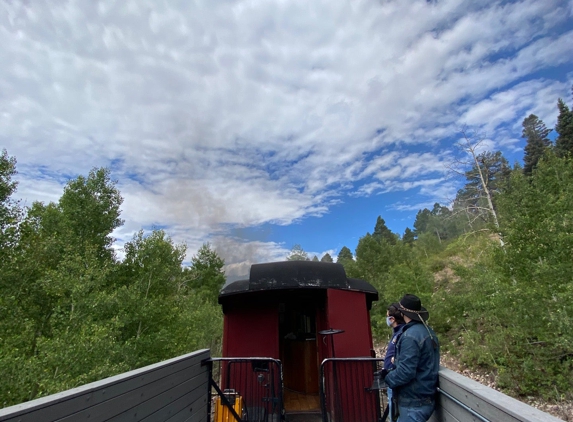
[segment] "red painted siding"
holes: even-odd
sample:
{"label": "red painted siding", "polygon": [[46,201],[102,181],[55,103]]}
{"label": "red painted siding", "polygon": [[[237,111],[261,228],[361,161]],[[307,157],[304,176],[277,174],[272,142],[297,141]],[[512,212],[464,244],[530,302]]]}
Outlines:
{"label": "red painted siding", "polygon": [[329,328],[344,330],[344,333],[334,335],[335,357],[339,358],[346,357],[371,357],[372,341],[369,316],[366,303],[365,293],[333,289],[328,289],[327,294],[327,314]]}
{"label": "red painted siding", "polygon": [[224,316],[223,357],[268,357],[279,359],[279,345],[278,330],[279,326],[278,317],[278,307],[270,308],[242,309],[235,309],[227,311]]}

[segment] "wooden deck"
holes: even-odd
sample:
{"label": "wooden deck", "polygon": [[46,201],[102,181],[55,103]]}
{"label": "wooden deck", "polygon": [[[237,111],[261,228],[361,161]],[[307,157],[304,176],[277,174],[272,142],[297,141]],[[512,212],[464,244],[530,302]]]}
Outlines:
{"label": "wooden deck", "polygon": [[289,389],[284,389],[284,406],[286,413],[299,412],[320,412],[320,402],[318,394],[304,394],[293,391]]}

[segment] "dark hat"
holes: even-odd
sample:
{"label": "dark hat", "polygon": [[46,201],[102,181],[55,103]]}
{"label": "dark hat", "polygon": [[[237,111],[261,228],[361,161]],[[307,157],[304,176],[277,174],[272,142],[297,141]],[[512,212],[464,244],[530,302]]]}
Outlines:
{"label": "dark hat", "polygon": [[421,322],[426,322],[429,317],[429,312],[425,308],[421,306],[421,300],[417,296],[410,294],[405,294],[400,300],[398,304],[398,310],[413,320]]}

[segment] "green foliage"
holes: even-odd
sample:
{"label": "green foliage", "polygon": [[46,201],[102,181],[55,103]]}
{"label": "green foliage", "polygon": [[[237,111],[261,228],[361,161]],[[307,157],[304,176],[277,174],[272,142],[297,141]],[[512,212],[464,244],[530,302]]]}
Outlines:
{"label": "green foliage", "polygon": [[386,226],[385,221],[381,216],[378,216],[374,231],[372,237],[378,241],[382,241],[383,240],[392,245],[396,244],[397,238],[395,234],[391,232],[389,228]]}
{"label": "green foliage", "polygon": [[110,177],[109,170],[104,168],[91,170],[87,178],[80,176],[68,183],[64,189],[64,192],[58,203],[58,207],[62,215],[61,222],[67,233],[66,242],[78,248],[82,248],[89,244],[98,248],[101,259],[106,259],[108,254],[112,252],[111,246],[114,240],[110,235],[113,230],[124,223],[120,218],[120,207],[123,199]]}
{"label": "green foliage", "polygon": [[[573,166],[570,158],[559,158],[549,152],[541,159],[529,178],[519,170],[514,170],[511,175],[510,188],[498,197],[500,221],[505,247],[501,248],[493,237],[486,241],[482,238],[460,238],[456,247],[462,252],[460,241],[468,244],[460,256],[464,265],[454,266],[457,281],[439,286],[434,295],[435,328],[450,338],[453,348],[466,364],[488,368],[497,373],[499,385],[511,393],[518,395],[541,395],[559,398],[573,391],[573,317],[573,289],[570,275],[573,270],[571,255],[573,247]],[[474,254],[468,253],[469,246],[474,249]]]}
{"label": "green foliage", "polygon": [[458,191],[455,202],[458,208],[463,208],[472,216],[471,221],[479,219],[485,222],[491,222],[493,209],[489,206],[488,199],[488,191],[490,195],[495,209],[495,198],[501,192],[507,183],[511,169],[507,161],[500,151],[493,152],[485,151],[476,156],[477,163],[464,173],[467,181],[464,187]]}
{"label": "green foliage", "polygon": [[404,243],[406,243],[410,245],[413,245],[414,242],[416,237],[413,231],[408,227],[405,230],[404,234],[402,239]]}
{"label": "green foliage", "polygon": [[[527,177],[520,167],[497,170],[502,177],[494,179],[495,206],[499,217],[499,229],[494,232],[485,225],[478,225],[459,203],[451,210],[436,204],[433,210],[419,211],[415,225],[417,237],[409,246],[405,239],[393,245],[376,241],[369,233],[360,239],[356,252],[356,262],[350,269],[351,276],[364,278],[373,283],[380,293],[380,301],[371,310],[373,334],[380,341],[386,341],[389,333],[384,320],[386,307],[406,293],[418,294],[431,314],[430,323],[441,338],[443,349],[457,355],[466,365],[492,371],[497,377],[498,385],[513,395],[532,395],[560,399],[573,397],[573,286],[571,279],[573,266],[573,159],[569,156],[559,157],[547,149]],[[453,236],[442,236],[443,224],[454,220],[456,225]],[[484,159],[503,163],[499,156],[485,154]],[[504,246],[499,245],[500,234],[504,241]]]}
{"label": "green foliage", "polygon": [[[215,353],[220,349],[222,314],[216,300],[219,289],[224,282],[223,261],[205,244],[192,259],[192,267],[182,270],[186,246],[176,244],[160,229],[146,235],[141,231],[125,246],[125,260],[118,263],[113,252],[111,232],[123,223],[119,218],[122,199],[106,169],[93,169],[86,178],[81,176],[67,184],[60,200],[51,204],[33,203],[19,223],[12,243],[2,245],[3,259],[0,263],[0,365],[0,405],[7,406],[60,391],[205,347],[211,347]],[[5,188],[1,206],[14,206],[10,198],[16,186],[9,178],[15,174],[15,161],[3,153],[0,163],[0,185]]]}
{"label": "green foliage", "polygon": [[376,282],[380,280],[389,270],[393,263],[393,246],[384,239],[378,240],[371,235],[367,234],[359,240],[356,250],[356,264],[352,275],[363,279]]}
{"label": "green foliage", "polygon": [[459,216],[448,208],[437,203],[435,203],[431,211],[426,208],[418,212],[414,224],[415,229],[413,233],[415,236],[419,237],[424,234],[430,233],[437,238],[439,243],[446,240],[454,238],[462,231]]}
{"label": "green foliage", "polygon": [[526,145],[524,149],[524,166],[523,171],[525,175],[530,175],[540,159],[543,155],[546,149],[550,147],[551,143],[547,136],[551,132],[539,118],[535,114],[531,114],[522,122],[523,128],[522,137],[526,139]]}
{"label": "green foliage", "polygon": [[340,251],[337,257],[337,263],[338,263],[342,264],[346,269],[346,266],[351,264],[354,260],[353,254],[352,253],[348,247],[344,246],[343,246]]}
{"label": "green foliage", "polygon": [[17,203],[11,199],[11,195],[16,191],[17,183],[11,178],[17,174],[16,167],[16,159],[13,157],[9,157],[6,150],[2,150],[0,157],[0,272],[4,262],[11,253],[17,241],[18,235],[18,225],[21,215],[20,209]]}
{"label": "green foliage", "polygon": [[16,159],[13,157],[9,157],[7,152],[4,148],[0,157],[0,203],[4,206],[16,189],[17,183],[11,179],[12,177],[17,174],[16,167]]}
{"label": "green foliage", "polygon": [[308,261],[310,260],[308,256],[308,255],[299,244],[295,244],[288,255],[286,259],[288,261]]}
{"label": "green foliage", "polygon": [[319,260],[322,262],[332,263],[334,261],[329,253],[327,253]]}
{"label": "green foliage", "polygon": [[559,114],[557,120],[557,124],[555,129],[558,135],[555,146],[556,154],[561,157],[568,155],[573,154],[573,110],[570,110],[566,103],[559,97],[558,104]]}
{"label": "green foliage", "polygon": [[191,262],[191,267],[186,273],[186,278],[188,278],[190,286],[207,299],[211,303],[216,304],[219,292],[225,282],[225,278],[223,268],[224,262],[212,248],[209,243],[202,245],[197,254],[192,257]]}

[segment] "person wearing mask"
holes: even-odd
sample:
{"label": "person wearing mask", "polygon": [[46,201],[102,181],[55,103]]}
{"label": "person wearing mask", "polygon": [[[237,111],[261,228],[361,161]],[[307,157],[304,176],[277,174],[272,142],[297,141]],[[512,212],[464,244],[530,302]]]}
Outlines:
{"label": "person wearing mask", "polygon": [[[394,361],[395,363],[396,344],[402,332],[402,329],[405,324],[402,313],[398,309],[398,303],[393,303],[387,307],[387,314],[386,321],[388,326],[393,329],[392,337],[387,347],[383,365],[383,370],[389,371],[395,368]],[[388,404],[387,411],[390,416],[390,422],[395,422],[392,418],[392,388],[387,388]]]}
{"label": "person wearing mask", "polygon": [[394,416],[397,422],[426,422],[431,416],[435,407],[435,400],[438,384],[439,359],[439,342],[435,333],[428,325],[429,312],[422,306],[419,298],[411,294],[405,294],[398,303],[397,308],[404,317],[405,324],[402,328],[402,332],[396,344],[395,367],[387,372],[384,368],[381,372],[381,377],[392,390],[394,409]]}

